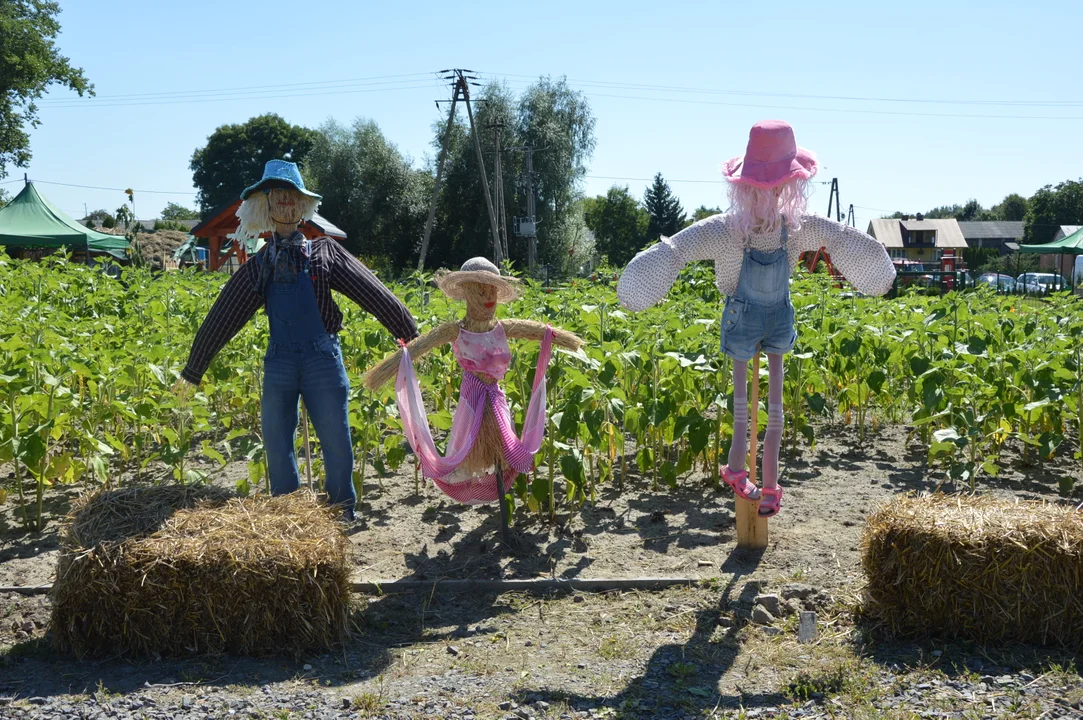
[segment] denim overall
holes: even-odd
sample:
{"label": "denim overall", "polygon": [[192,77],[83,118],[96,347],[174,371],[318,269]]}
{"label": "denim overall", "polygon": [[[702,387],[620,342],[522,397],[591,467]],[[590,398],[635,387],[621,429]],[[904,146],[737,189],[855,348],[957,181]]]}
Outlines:
{"label": "denim overall", "polygon": [[794,309],[790,300],[789,285],[790,270],[787,252],[788,233],[784,222],[781,228],[781,247],[772,252],[765,252],[746,246],[736,292],[725,301],[721,332],[721,351],[736,361],[748,361],[754,357],[758,349],[771,354],[785,354],[793,348],[797,338],[794,326]]}
{"label": "denim overall", "polygon": [[337,336],[326,332],[317,302],[308,264],[297,273],[296,282],[277,282],[272,278],[266,290],[266,308],[270,323],[270,337],[265,362],[262,402],[262,426],[272,494],[279,495],[299,490],[300,480],[295,452],[299,396],[303,397],[309,415],[321,444],[326,474],[326,489],[331,503],[342,507],[347,518],[352,516],[356,502],[356,494],[352,483],[353,457],[348,418],[349,382],[344,368]]}

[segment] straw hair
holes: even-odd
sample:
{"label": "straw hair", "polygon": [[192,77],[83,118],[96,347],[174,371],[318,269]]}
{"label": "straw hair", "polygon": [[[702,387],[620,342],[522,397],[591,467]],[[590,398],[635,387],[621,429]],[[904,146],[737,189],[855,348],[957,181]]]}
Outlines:
{"label": "straw hair", "polygon": [[[255,192],[242,202],[235,214],[239,220],[239,226],[234,236],[241,240],[255,239],[266,232],[270,232],[276,230],[276,224],[270,213],[268,196],[262,192]],[[312,219],[315,215],[321,200],[298,193],[301,197],[299,201],[302,209],[300,224]]]}
{"label": "straw hair", "polygon": [[459,271],[439,270],[436,275],[435,282],[440,289],[450,300],[464,300],[466,295],[465,283],[473,283],[495,286],[498,290],[497,302],[508,302],[520,296],[521,289],[517,279],[500,275],[498,268],[484,257],[475,257],[465,262]]}
{"label": "straw hair", "polygon": [[1083,512],[1042,501],[1005,501],[983,496],[936,495],[898,497],[869,518],[862,541],[862,565],[867,581],[867,598],[861,612],[876,629],[894,637],[922,637],[931,635],[980,642],[1012,641],[1078,647],[1083,641]]}
{"label": "straw hair", "polygon": [[347,558],[348,542],[336,526],[333,512],[303,492],[277,497],[236,498],[219,489],[174,486],[101,491],[78,502],[64,525],[50,627],[60,650],[81,656],[119,653],[141,655],[181,655],[225,652],[250,655],[298,654],[329,648],[344,638],[347,626],[349,591]]}

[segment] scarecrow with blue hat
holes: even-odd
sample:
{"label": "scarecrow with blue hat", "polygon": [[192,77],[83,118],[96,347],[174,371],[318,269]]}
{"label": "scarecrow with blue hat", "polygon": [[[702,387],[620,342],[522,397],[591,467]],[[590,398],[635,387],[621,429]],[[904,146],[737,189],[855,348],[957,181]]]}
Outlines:
{"label": "scarecrow with blue hat", "polygon": [[352,481],[353,453],[348,418],[349,385],[337,336],[342,328],[342,314],[330,291],[340,292],[376,317],[399,341],[410,341],[418,335],[415,320],[402,302],[337,241],[327,237],[307,239],[298,228],[314,216],[322,196],[306,189],[296,163],[273,159],[266,164],[262,179],[241,192],[242,203],[236,213],[240,223],[234,239],[239,242],[271,232],[268,242],[228,280],[197,333],[177,389],[183,398],[199,383],[213,358],[262,307],[269,318],[270,336],[264,363],[261,421],[272,494],[279,495],[299,490],[300,481],[295,450],[300,398],[304,401],[322,448],[329,501],[342,509],[346,521],[355,518],[356,494]]}

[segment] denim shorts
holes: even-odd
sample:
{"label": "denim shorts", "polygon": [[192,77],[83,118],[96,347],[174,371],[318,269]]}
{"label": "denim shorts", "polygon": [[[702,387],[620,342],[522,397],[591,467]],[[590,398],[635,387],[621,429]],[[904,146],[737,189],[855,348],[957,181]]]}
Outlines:
{"label": "denim shorts", "polygon": [[725,304],[721,330],[721,351],[736,361],[749,361],[756,355],[758,345],[761,352],[773,354],[784,354],[792,350],[797,338],[794,322],[794,308],[788,297],[784,302],[771,306],[758,305],[737,297],[729,297]]}

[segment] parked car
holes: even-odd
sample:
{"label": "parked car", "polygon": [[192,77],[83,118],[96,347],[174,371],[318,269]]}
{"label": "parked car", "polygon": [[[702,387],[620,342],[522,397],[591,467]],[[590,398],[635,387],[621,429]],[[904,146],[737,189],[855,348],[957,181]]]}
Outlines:
{"label": "parked car", "polygon": [[[894,259],[892,262],[897,272],[917,273],[918,272],[926,272],[929,270],[920,262],[903,259]],[[927,287],[935,284],[935,278],[931,275],[924,275],[916,276],[908,275],[899,279],[899,285],[904,286],[913,284]]]}
{"label": "parked car", "polygon": [[997,273],[984,273],[978,277],[976,281],[977,285],[984,285],[991,286],[998,292],[1014,292],[1016,281],[1011,276]]}
{"label": "parked car", "polygon": [[1063,276],[1053,273],[1022,273],[1016,280],[1016,286],[1019,291],[1028,294],[1044,294],[1057,291],[1070,289],[1070,284]]}

